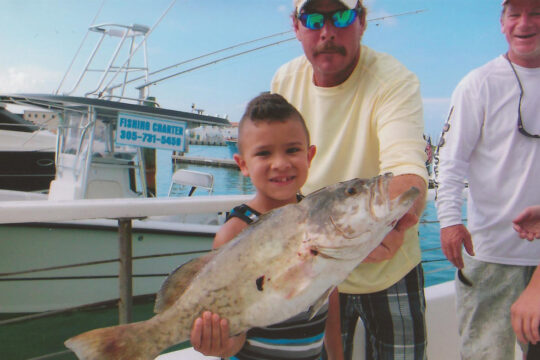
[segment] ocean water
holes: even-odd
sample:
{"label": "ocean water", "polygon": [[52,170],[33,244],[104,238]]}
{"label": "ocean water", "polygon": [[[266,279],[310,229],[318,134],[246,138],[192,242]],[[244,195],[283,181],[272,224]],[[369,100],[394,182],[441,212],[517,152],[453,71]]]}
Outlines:
{"label": "ocean water", "polygon": [[[440,248],[440,229],[437,221],[435,205],[433,201],[428,201],[426,208],[420,220],[419,234],[425,278],[425,287],[454,279],[455,269],[445,257]],[[238,170],[229,168],[187,164],[182,164],[181,168],[210,173],[214,175],[214,189],[213,194],[217,195],[238,194],[249,194],[254,192],[254,188],[249,179],[243,176]],[[171,151],[157,150],[157,188],[158,196],[167,196],[170,186],[173,169],[171,157]],[[192,156],[212,158],[231,158],[232,154],[227,146],[214,146],[190,145],[187,155]],[[203,196],[207,194],[204,190],[198,190],[193,194]],[[190,189],[180,189],[179,194],[186,193]]]}

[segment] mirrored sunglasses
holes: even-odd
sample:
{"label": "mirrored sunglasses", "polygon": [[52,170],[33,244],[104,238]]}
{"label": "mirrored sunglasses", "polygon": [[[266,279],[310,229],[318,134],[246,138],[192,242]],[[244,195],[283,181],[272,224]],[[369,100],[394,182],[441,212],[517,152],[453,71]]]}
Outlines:
{"label": "mirrored sunglasses", "polygon": [[301,13],[297,15],[297,17],[303,25],[305,27],[312,30],[320,30],[324,25],[326,20],[331,20],[334,26],[338,28],[344,28],[350,26],[354,21],[361,10],[359,9],[349,9],[345,10],[341,10],[329,13]]}

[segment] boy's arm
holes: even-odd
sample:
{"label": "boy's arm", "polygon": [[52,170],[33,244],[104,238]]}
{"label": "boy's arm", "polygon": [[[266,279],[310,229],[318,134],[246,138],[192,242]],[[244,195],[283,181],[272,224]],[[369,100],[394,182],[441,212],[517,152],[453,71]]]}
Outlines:
{"label": "boy's arm", "polygon": [[243,221],[235,217],[230,219],[219,229],[214,238],[212,248],[216,249],[222,246],[230,241],[243,230],[247,227],[247,224]]}
{"label": "boy's arm", "polygon": [[332,291],[329,297],[328,317],[326,322],[325,333],[325,341],[324,339],[327,354],[329,360],[343,360],[344,358],[341,334],[340,317],[340,313],[339,294],[337,288]]}
{"label": "boy's arm", "polygon": [[[198,351],[207,356],[215,356],[225,358],[232,356],[239,352],[246,340],[246,334],[244,333],[237,336],[230,336],[228,323],[227,319],[223,319],[217,314],[206,311],[202,315],[194,321],[190,338],[193,348]],[[241,220],[236,218],[232,218],[221,227],[216,234],[213,244],[214,249],[219,248],[231,240],[248,225]]]}

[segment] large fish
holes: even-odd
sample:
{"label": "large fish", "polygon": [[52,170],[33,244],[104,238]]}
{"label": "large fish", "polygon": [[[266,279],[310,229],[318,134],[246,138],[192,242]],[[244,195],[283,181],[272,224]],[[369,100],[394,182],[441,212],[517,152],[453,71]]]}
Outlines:
{"label": "large fish", "polygon": [[314,314],[324,305],[330,292],[376,247],[412,205],[419,192],[414,186],[392,201],[388,195],[388,184],[392,175],[386,174],[369,180],[355,179],[326,187],[305,197],[301,202],[276,209],[262,216],[227,244],[197,260],[180,267],[168,277],[157,296],[156,315],[147,321],[93,330],[68,339],[65,344],[83,360],[132,359],[152,359],[172,345],[188,340],[194,320],[207,309],[229,320],[231,333],[236,334],[254,327],[266,326],[286,320],[308,309]]}

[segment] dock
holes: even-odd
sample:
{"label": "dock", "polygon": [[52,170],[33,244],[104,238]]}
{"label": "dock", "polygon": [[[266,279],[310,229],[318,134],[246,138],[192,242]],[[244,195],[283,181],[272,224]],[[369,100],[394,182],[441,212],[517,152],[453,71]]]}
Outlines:
{"label": "dock", "polygon": [[211,166],[219,167],[223,167],[234,168],[238,169],[236,162],[232,159],[217,158],[199,157],[193,156],[193,157],[181,155],[172,155],[173,162],[186,163],[191,164]]}

